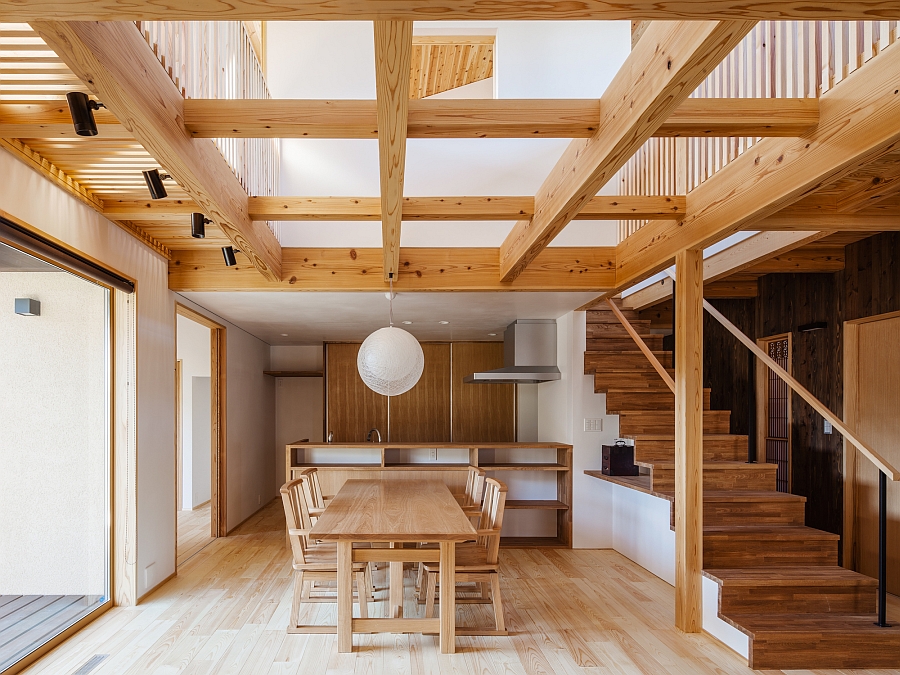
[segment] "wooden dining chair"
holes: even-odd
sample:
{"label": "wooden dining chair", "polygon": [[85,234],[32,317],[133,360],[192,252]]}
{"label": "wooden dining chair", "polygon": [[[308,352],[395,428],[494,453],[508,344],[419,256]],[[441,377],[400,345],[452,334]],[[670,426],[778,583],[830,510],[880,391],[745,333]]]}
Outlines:
{"label": "wooden dining chair", "polygon": [[[292,565],[294,580],[290,620],[288,633],[335,633],[336,626],[299,624],[301,604],[305,602],[324,602],[337,603],[336,595],[322,596],[312,596],[312,588],[317,581],[337,582],[337,567],[336,544],[329,542],[316,542],[310,539],[309,532],[312,524],[308,506],[309,477],[302,476],[287,483],[280,490],[286,517],[293,558]],[[368,589],[365,563],[353,563],[352,570],[355,580],[360,618],[368,618]]]}
{"label": "wooden dining chair", "polygon": [[[471,582],[490,585],[490,599],[494,609],[495,629],[463,628],[457,630],[458,635],[506,635],[505,622],[500,589],[499,568],[499,555],[500,537],[507,493],[507,488],[505,484],[493,478],[486,478],[483,500],[476,541],[456,545],[456,582]],[[440,570],[439,563],[424,563],[425,585],[425,617],[433,616],[438,577]]]}

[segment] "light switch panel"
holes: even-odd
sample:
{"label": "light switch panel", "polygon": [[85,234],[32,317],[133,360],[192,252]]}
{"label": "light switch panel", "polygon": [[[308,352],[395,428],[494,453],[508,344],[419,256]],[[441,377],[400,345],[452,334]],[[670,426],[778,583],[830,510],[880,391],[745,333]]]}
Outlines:
{"label": "light switch panel", "polygon": [[584,418],[584,432],[599,432],[603,431],[603,418]]}

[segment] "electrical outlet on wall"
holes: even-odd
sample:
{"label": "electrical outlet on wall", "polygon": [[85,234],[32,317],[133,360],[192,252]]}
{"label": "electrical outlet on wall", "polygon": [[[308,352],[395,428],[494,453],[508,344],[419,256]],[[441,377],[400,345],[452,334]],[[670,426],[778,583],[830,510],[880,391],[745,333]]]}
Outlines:
{"label": "electrical outlet on wall", "polygon": [[826,419],[825,421],[824,419],[824,434],[829,435],[833,434],[833,426],[831,422]]}
{"label": "electrical outlet on wall", "polygon": [[432,461],[437,461],[437,449],[432,447],[429,451],[429,459]]}

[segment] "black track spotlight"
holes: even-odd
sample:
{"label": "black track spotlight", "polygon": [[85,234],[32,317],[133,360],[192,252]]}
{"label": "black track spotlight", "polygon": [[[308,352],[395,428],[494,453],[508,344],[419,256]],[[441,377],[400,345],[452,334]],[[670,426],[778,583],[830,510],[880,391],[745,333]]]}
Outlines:
{"label": "black track spotlight", "polygon": [[106,106],[103,104],[91,99],[84,92],[68,92],[66,96],[71,116],[75,129],[77,135],[90,137],[98,135],[98,129],[92,112]]}
{"label": "black track spotlight", "polygon": [[231,246],[222,247],[222,251],[225,261],[225,265],[229,267],[237,265],[235,254],[235,249]]}
{"label": "black track spotlight", "polygon": [[152,199],[162,199],[168,196],[162,181],[172,178],[169,175],[160,173],[157,169],[146,171],[142,171],[143,176]]}
{"label": "black track spotlight", "polygon": [[208,219],[201,213],[191,213],[191,236],[194,238],[201,239],[205,238],[205,225],[211,223],[212,221]]}

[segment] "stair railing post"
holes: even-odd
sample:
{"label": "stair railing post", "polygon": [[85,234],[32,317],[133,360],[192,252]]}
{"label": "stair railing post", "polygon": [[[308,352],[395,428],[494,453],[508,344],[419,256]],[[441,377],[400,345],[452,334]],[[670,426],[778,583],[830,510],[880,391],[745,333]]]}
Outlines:
{"label": "stair railing post", "polygon": [[879,470],[879,540],[878,579],[879,583],[878,590],[878,618],[876,625],[883,627],[889,627],[886,618],[886,586],[887,564],[887,548],[886,544],[887,528],[887,477],[884,471]]}

